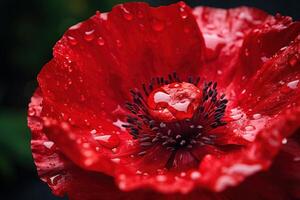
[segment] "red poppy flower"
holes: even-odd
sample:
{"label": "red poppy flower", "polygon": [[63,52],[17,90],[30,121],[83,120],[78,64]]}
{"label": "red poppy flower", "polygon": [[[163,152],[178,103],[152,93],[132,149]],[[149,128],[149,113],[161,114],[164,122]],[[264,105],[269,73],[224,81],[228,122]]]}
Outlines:
{"label": "red poppy flower", "polygon": [[300,135],[298,130],[300,121],[300,69],[300,23],[279,15],[273,16],[254,8],[242,7],[227,10],[204,7],[190,8],[182,2],[169,6],[153,8],[144,3],[130,3],[116,6],[110,13],[97,13],[89,19],[70,28],[54,47],[54,58],[44,66],[38,77],[39,86],[29,104],[28,123],[32,133],[32,152],[41,179],[46,182],[56,195],[68,195],[70,199],[90,200],[95,199],[181,199],[300,199]]}

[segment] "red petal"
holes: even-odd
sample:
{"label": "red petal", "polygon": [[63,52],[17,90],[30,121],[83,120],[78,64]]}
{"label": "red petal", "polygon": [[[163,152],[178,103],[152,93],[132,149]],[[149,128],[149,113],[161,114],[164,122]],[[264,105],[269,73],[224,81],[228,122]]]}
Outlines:
{"label": "red petal", "polygon": [[293,136],[283,141],[284,144],[282,149],[276,158],[272,167],[270,171],[271,171],[272,175],[277,178],[277,182],[279,182],[284,190],[288,192],[288,194],[292,196],[293,198],[298,199],[300,198],[300,173],[299,175],[300,167],[300,131],[298,130],[297,132],[293,134]]}
{"label": "red petal", "polygon": [[230,186],[235,186],[247,177],[259,171],[267,169],[270,165],[274,156],[276,155],[280,148],[282,139],[295,131],[299,127],[300,107],[296,107],[285,111],[271,120],[268,120],[263,129],[258,132],[254,141],[248,145],[243,150],[228,154],[220,159],[215,156],[207,156],[202,162],[200,166],[200,172],[204,173],[203,182],[204,186],[211,188],[217,191],[221,191]]}
{"label": "red petal", "polygon": [[299,80],[300,73],[298,69],[300,65],[300,34],[290,45],[278,52],[262,66],[260,70],[256,72],[255,76],[252,77],[244,89],[244,94],[240,95],[241,100],[240,100],[239,104],[243,106],[245,109],[250,108],[250,104],[256,106],[251,110],[255,113],[259,113],[268,115],[272,116],[281,112],[294,106],[299,106],[299,88],[300,88],[298,84]]}
{"label": "red petal", "polygon": [[[197,74],[198,67],[202,65],[202,55],[204,44],[202,37],[189,7],[177,4],[158,8],[152,8],[143,3],[131,3],[117,6],[108,14],[97,14],[86,21],[70,28],[54,48],[54,59],[43,68],[38,78],[46,102],[53,105],[55,110],[63,112],[66,118],[71,117],[76,125],[85,120],[91,125],[100,125],[96,123],[108,117],[116,120],[115,112],[118,104],[122,106],[129,97],[129,89],[141,85],[156,76],[162,76],[175,71],[183,75]],[[99,44],[99,37],[106,42]],[[183,18],[182,11],[186,14]],[[73,114],[77,111],[78,115]]]}
{"label": "red petal", "polygon": [[37,169],[39,175],[42,180],[47,183],[52,190],[55,195],[63,196],[65,192],[69,182],[68,178],[68,174],[66,173],[65,168],[69,164],[59,152],[54,142],[49,140],[42,130],[43,128],[43,122],[40,117],[41,112],[42,108],[42,102],[41,91],[38,89],[33,96],[29,105],[28,118],[28,125],[31,130],[32,136],[31,143],[31,147],[33,156]]}
{"label": "red petal", "polygon": [[238,53],[245,37],[252,29],[263,23],[269,16],[268,14],[258,9],[247,7],[240,7],[232,9],[222,9],[206,7],[196,7],[193,12],[196,17],[199,26],[203,34],[206,46],[206,64],[201,70],[201,75],[210,80],[218,80],[218,85],[229,84],[232,78],[232,73],[239,59]]}
{"label": "red petal", "polygon": [[[244,72],[248,72],[249,78],[247,82],[239,84],[236,81],[232,86],[237,87],[246,85],[241,93],[235,93],[240,100],[230,104],[227,111],[228,123],[227,128],[237,135],[239,135],[250,142],[244,149],[235,153],[229,154],[221,158],[214,156],[207,156],[202,162],[200,166],[200,172],[204,174],[203,183],[210,188],[220,192],[229,186],[235,186],[247,177],[263,169],[268,169],[274,157],[280,149],[281,141],[284,137],[291,135],[299,126],[299,114],[300,109],[299,104],[300,100],[298,87],[299,73],[299,60],[300,44],[299,39],[295,39],[290,45],[278,52],[269,60],[256,72],[262,63],[255,63],[256,69],[245,67],[250,61],[238,69]],[[295,38],[299,32],[299,27],[298,23],[293,23],[285,18],[281,21],[275,21],[279,24],[272,26],[269,30],[261,29],[262,33],[270,34],[281,35],[282,39],[278,46],[274,45],[267,49],[271,55],[280,49],[280,45],[287,45],[291,39]],[[257,60],[256,56],[251,55],[252,60]],[[266,49],[259,52],[267,53]],[[270,39],[266,36],[265,41]],[[234,101],[235,96],[230,100]],[[248,71],[243,69],[251,69]],[[252,40],[257,42],[257,39]]]}
{"label": "red petal", "polygon": [[[236,67],[235,77],[234,84],[239,83],[235,86],[240,88],[240,92],[244,89],[243,87],[249,83],[247,82],[252,82],[251,79],[262,66],[272,60],[273,58],[279,50],[284,49],[299,35],[300,31],[300,22],[293,22],[290,17],[285,17],[277,16],[275,17],[269,17],[264,24],[261,25],[252,30],[244,39],[243,45],[240,51],[239,56],[239,62]],[[295,65],[297,60],[291,60],[292,65]]]}
{"label": "red petal", "polygon": [[[168,195],[164,195],[149,191],[142,190],[131,192],[121,192],[114,184],[112,178],[98,173],[90,172],[80,169],[67,160],[56,147],[56,144],[49,140],[42,130],[42,122],[40,118],[41,105],[42,101],[41,92],[38,90],[33,97],[29,109],[28,118],[29,126],[32,132],[32,140],[31,145],[34,159],[41,179],[47,183],[52,190],[54,194],[61,196],[67,194],[69,198],[74,200],[119,199],[168,199],[172,198],[183,199],[197,199],[218,200],[231,197],[229,198],[238,200],[241,196],[245,199],[258,199],[262,198],[276,200],[289,198],[287,195],[291,195],[295,198],[299,198],[298,188],[300,180],[298,174],[300,153],[299,149],[298,135],[287,140],[281,152],[277,157],[271,169],[270,173],[256,175],[235,188],[228,190],[223,193],[212,193],[205,191],[195,190],[191,193],[184,195],[178,194]],[[159,177],[158,180],[163,180],[163,177]],[[181,186],[186,186],[184,182]]]}

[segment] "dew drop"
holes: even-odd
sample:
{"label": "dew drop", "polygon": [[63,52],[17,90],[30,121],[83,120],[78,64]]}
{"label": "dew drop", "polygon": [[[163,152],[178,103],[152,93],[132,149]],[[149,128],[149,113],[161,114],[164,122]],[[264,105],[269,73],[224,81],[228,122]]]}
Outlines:
{"label": "dew drop", "polygon": [[156,180],[159,182],[165,182],[167,179],[168,178],[164,175],[158,175],[157,177],[156,175]]}
{"label": "dew drop", "polygon": [[249,55],[249,49],[246,48],[244,51],[245,56],[248,57]]}
{"label": "dew drop", "polygon": [[145,25],[143,24],[139,24],[139,27],[141,31],[144,31],[145,29]]}
{"label": "dew drop", "polygon": [[238,120],[242,118],[243,114],[233,114],[235,115],[231,115],[231,118],[235,120]]}
{"label": "dew drop", "polygon": [[288,141],[285,137],[282,141],[282,144],[287,144]]}
{"label": "dew drop", "polygon": [[119,164],[121,160],[120,158],[112,158],[111,161],[117,164]]}
{"label": "dew drop", "polygon": [[76,30],[80,28],[81,28],[81,27],[83,23],[81,22],[79,23],[78,23],[70,27],[69,30]]}
{"label": "dew drop", "polygon": [[55,175],[51,177],[48,178],[47,182],[49,185],[53,185],[53,186],[57,185],[58,181],[62,178],[62,175],[58,174],[56,175]]}
{"label": "dew drop", "polygon": [[245,35],[241,32],[239,31],[238,30],[235,34],[237,38],[243,38],[244,36]]}
{"label": "dew drop", "polygon": [[248,131],[254,131],[255,129],[256,128],[252,125],[249,125],[245,127],[245,130]]}
{"label": "dew drop", "polygon": [[234,120],[238,120],[242,118],[244,116],[242,111],[238,108],[233,108],[235,109],[231,109],[231,113],[230,117]]}
{"label": "dew drop", "polygon": [[117,153],[118,149],[116,148],[112,148],[112,152],[115,153]]}
{"label": "dew drop", "polygon": [[35,116],[36,114],[35,109],[31,107],[28,109],[28,115],[31,116]]}
{"label": "dew drop", "polygon": [[261,114],[257,113],[258,114],[253,114],[253,119],[255,119],[256,120],[261,118]]}
{"label": "dew drop", "polygon": [[200,178],[201,176],[200,172],[196,171],[195,171],[190,174],[190,178],[193,180],[196,180]]}
{"label": "dew drop", "polygon": [[166,102],[168,103],[171,99],[170,95],[167,94],[163,92],[158,91],[160,92],[155,93],[154,96],[154,101],[155,103]]}
{"label": "dew drop", "polygon": [[165,26],[164,22],[163,22],[159,20],[154,20],[152,23],[152,27],[154,31],[160,32],[164,30]]}
{"label": "dew drop", "polygon": [[181,8],[185,8],[186,7],[186,3],[182,1],[178,2],[178,4]]}
{"label": "dew drop", "polygon": [[288,87],[292,89],[297,89],[299,81],[300,80],[295,80],[293,81],[292,81],[288,83],[287,84]]}
{"label": "dew drop", "polygon": [[123,12],[123,15],[124,19],[129,20],[127,21],[131,21],[133,19],[133,15],[124,7],[122,6],[121,8]]}
{"label": "dew drop", "polygon": [[42,144],[48,149],[51,149],[53,147],[54,143],[55,142],[50,141],[46,141]]}
{"label": "dew drop", "polygon": [[120,47],[118,48],[122,47],[122,44],[120,40],[116,40],[116,43],[117,47]]}
{"label": "dew drop", "polygon": [[295,162],[299,162],[300,161],[300,157],[294,157],[293,161]]}
{"label": "dew drop", "polygon": [[90,158],[89,158],[84,161],[84,165],[88,167],[92,165],[94,162],[94,160]]}
{"label": "dew drop", "polygon": [[105,43],[104,39],[100,36],[97,40],[97,44],[100,46],[103,46]]}
{"label": "dew drop", "polygon": [[70,45],[74,46],[77,45],[78,42],[77,41],[74,37],[70,36],[66,37],[68,38],[68,43],[69,41]]}
{"label": "dew drop", "polygon": [[119,136],[113,135],[98,135],[100,136],[96,136],[93,138],[99,142],[99,143],[105,147],[113,149],[112,148],[118,147],[117,146],[119,145],[120,141],[118,137]]}
{"label": "dew drop", "polygon": [[186,172],[181,172],[180,175],[181,177],[185,177],[186,176]]}
{"label": "dew drop", "polygon": [[89,30],[91,31],[86,31],[84,37],[85,40],[88,41],[88,42],[93,40],[95,36],[95,32],[94,34],[95,31],[93,30]]}
{"label": "dew drop", "polygon": [[136,173],[137,175],[141,175],[143,173],[139,170],[137,170]]}
{"label": "dew drop", "polygon": [[180,15],[182,19],[186,19],[188,16],[188,14],[182,6],[180,9]]}
{"label": "dew drop", "polygon": [[294,57],[290,58],[289,62],[290,66],[295,66],[297,64],[298,60],[296,56],[292,56]]}

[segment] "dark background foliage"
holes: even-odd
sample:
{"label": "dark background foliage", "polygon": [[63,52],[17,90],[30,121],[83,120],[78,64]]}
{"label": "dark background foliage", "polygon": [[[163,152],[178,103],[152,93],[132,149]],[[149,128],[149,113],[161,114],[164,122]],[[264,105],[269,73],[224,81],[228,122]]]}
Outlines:
{"label": "dark background foliage", "polygon": [[[76,23],[85,19],[94,14],[96,10],[105,11],[109,11],[112,6],[127,0],[57,0],[0,0],[1,15],[0,48],[0,161],[0,198],[3,199],[43,200],[60,199],[53,196],[47,186],[40,181],[35,170],[30,151],[30,134],[27,128],[26,121],[26,107],[33,92],[37,85],[36,77],[41,68],[51,57],[52,48],[55,43],[67,28]],[[299,20],[300,16],[300,1],[296,0],[275,0],[271,1],[253,0],[187,0],[186,2],[191,6],[203,5],[227,8],[245,5],[257,7],[273,14],[278,12],[282,14],[291,16],[295,19]],[[145,0],[153,6],[163,5],[176,2],[176,0]]]}

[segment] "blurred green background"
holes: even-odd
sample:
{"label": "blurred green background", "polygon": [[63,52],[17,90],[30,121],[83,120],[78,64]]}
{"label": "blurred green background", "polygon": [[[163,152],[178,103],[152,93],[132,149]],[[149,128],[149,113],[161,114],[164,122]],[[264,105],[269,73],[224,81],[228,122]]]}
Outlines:
{"label": "blurred green background", "polygon": [[[0,146],[0,181],[1,185],[0,194],[0,199],[28,199],[32,200],[43,199],[59,199],[51,195],[47,186],[38,179],[32,159],[30,149],[30,134],[27,128],[26,121],[26,113],[27,105],[33,92],[37,85],[36,77],[41,68],[51,57],[52,48],[57,40],[61,37],[65,30],[72,25],[87,18],[95,13],[96,10],[105,11],[111,10],[112,6],[127,1],[117,0],[17,0],[1,0],[0,5],[1,24],[0,39],[1,43],[0,54]],[[186,1],[190,6],[203,5],[228,8],[243,5],[248,5],[257,7],[265,10],[273,14],[277,12],[299,19],[299,15],[300,5],[298,0],[272,1],[248,0],[250,1],[216,0],[192,0]],[[154,6],[177,2],[172,0],[148,0],[147,2]]]}

